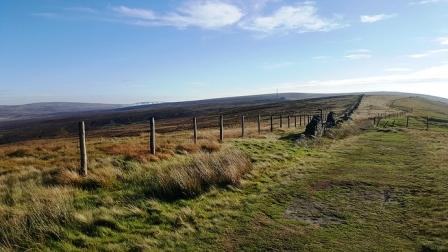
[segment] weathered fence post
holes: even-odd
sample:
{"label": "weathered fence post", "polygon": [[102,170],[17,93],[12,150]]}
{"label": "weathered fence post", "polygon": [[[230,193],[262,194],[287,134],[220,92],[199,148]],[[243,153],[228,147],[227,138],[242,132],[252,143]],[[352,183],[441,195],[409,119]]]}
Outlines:
{"label": "weathered fence post", "polygon": [[406,128],[408,128],[409,124],[409,116],[407,116],[406,119]]}
{"label": "weathered fence post", "polygon": [[153,116],[150,121],[150,144],[149,142],[150,148],[150,153],[153,155],[157,154],[156,153],[156,144],[155,127],[156,129],[155,123],[155,119]]}
{"label": "weathered fence post", "polygon": [[80,121],[82,122],[79,122],[79,134],[80,154],[80,175],[83,176],[87,176],[88,163],[87,158],[86,142],[85,135],[85,125],[84,121]]}
{"label": "weathered fence post", "polygon": [[193,119],[193,136],[194,144],[197,144],[197,119],[195,116]]}
{"label": "weathered fence post", "polygon": [[323,128],[324,122],[324,117],[322,116],[324,116],[323,112],[324,114],[323,109],[317,109],[320,111],[321,121],[321,125]]}
{"label": "weathered fence post", "polygon": [[243,138],[245,134],[245,117],[243,114],[241,117],[241,137]]}
{"label": "weathered fence post", "polygon": [[299,115],[299,125],[302,126],[302,115]]}
{"label": "weathered fence post", "polygon": [[295,114],[294,119],[294,127],[297,128],[297,117]]}
{"label": "weathered fence post", "polygon": [[270,130],[272,133],[274,128],[273,121],[273,117],[271,114],[270,119]]}
{"label": "weathered fence post", "polygon": [[289,129],[290,127],[290,115],[288,115],[287,120],[287,125]]}
{"label": "weathered fence post", "polygon": [[259,114],[257,118],[257,122],[258,134],[261,134],[261,115]]}
{"label": "weathered fence post", "polygon": [[220,115],[219,125],[220,131],[220,142],[223,142],[224,140],[224,119],[223,115]]}
{"label": "weathered fence post", "polygon": [[278,127],[282,128],[283,124],[283,119],[281,113],[280,116],[280,126]]}

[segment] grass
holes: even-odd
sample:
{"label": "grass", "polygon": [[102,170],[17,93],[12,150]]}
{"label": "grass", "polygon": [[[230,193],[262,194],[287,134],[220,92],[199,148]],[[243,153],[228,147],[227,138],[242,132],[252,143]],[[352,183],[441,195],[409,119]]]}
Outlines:
{"label": "grass", "polygon": [[296,143],[291,136],[296,130],[281,130],[259,137],[255,132],[247,138],[228,139],[222,146],[215,141],[216,132],[203,132],[198,145],[192,145],[188,138],[173,135],[159,139],[161,157],[142,154],[133,156],[138,150],[147,148],[144,138],[130,137],[107,139],[89,139],[90,173],[88,178],[82,178],[77,175],[76,143],[64,140],[27,142],[19,147],[10,145],[0,147],[0,242],[2,250],[52,250],[155,251],[159,250],[196,251],[262,251],[266,250],[307,251],[442,251],[448,249],[448,186],[447,151],[448,129],[441,127],[436,130],[405,129],[398,122],[392,130],[372,128],[367,124],[360,126],[357,122],[331,132],[330,137],[319,141]]}

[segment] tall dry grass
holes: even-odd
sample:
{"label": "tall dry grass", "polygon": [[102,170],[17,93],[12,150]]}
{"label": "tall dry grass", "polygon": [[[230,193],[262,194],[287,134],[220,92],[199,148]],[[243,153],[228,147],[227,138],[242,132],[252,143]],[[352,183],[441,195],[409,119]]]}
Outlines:
{"label": "tall dry grass", "polygon": [[73,190],[68,188],[60,187],[54,187],[48,188],[29,184],[23,185],[20,183],[12,184],[8,184],[9,196],[4,198],[9,200],[0,205],[0,250],[23,250],[31,248],[38,249],[40,243],[44,242],[49,238],[57,240],[63,236],[63,227],[72,223],[72,214],[74,210],[73,201]]}
{"label": "tall dry grass", "polygon": [[227,149],[214,153],[200,153],[188,158],[181,160],[164,164],[157,165],[154,167],[141,178],[141,173],[133,174],[132,181],[139,183],[143,185],[143,189],[146,194],[153,197],[171,200],[172,199],[193,197],[205,192],[210,186],[215,186],[238,185],[244,174],[248,172],[251,168],[251,163],[247,156],[239,150],[231,149]]}

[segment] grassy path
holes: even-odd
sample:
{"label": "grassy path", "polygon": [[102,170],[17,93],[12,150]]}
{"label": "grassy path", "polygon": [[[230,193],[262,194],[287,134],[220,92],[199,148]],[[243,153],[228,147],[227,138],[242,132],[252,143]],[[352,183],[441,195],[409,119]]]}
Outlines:
{"label": "grassy path", "polygon": [[[228,250],[321,250],[345,251],[349,250],[366,251],[439,250],[448,249],[448,190],[447,186],[448,170],[442,163],[447,152],[441,141],[434,142],[430,133],[425,136],[418,132],[382,132],[370,131],[361,135],[338,141],[326,150],[312,151],[300,162],[291,162],[290,167],[267,173],[273,180],[253,204],[248,204],[245,210],[251,217],[234,232],[229,233],[225,242]],[[254,152],[255,147],[245,143],[245,148]],[[438,137],[447,137],[443,134]]]}

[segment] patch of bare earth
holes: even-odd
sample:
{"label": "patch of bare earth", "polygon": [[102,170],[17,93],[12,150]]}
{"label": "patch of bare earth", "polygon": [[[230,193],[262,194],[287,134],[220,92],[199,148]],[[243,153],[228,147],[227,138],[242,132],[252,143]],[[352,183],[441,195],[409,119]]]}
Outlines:
{"label": "patch of bare earth", "polygon": [[344,217],[334,208],[324,202],[320,202],[310,199],[298,198],[285,210],[285,217],[288,218],[298,220],[310,224],[321,226],[339,224],[345,223]]}

